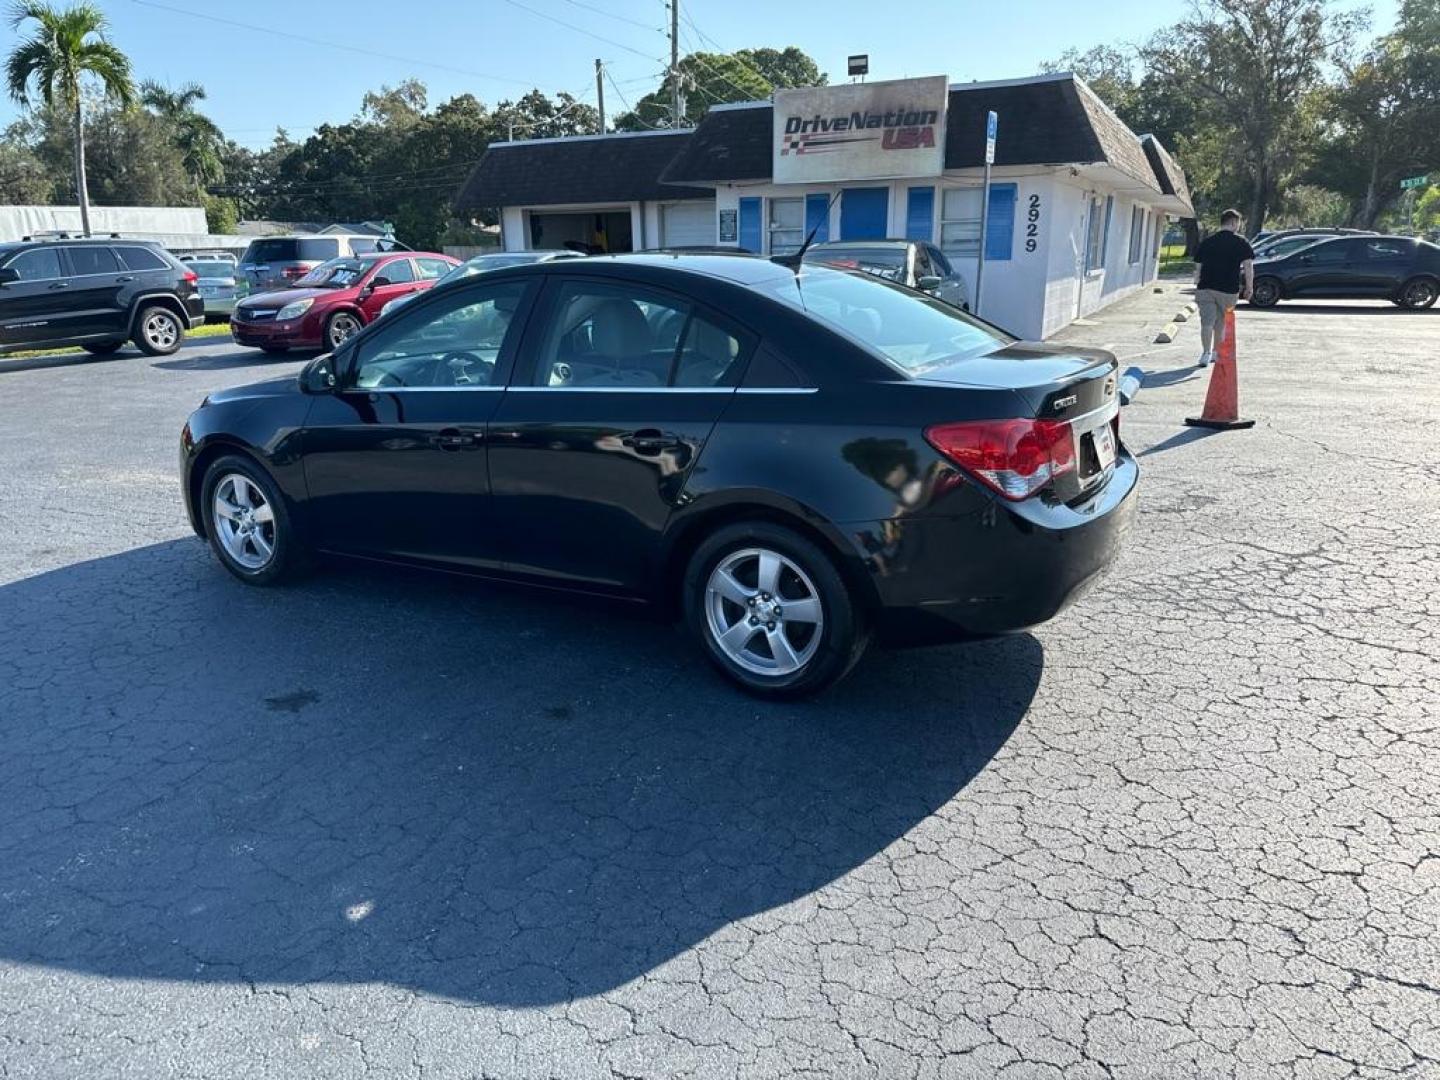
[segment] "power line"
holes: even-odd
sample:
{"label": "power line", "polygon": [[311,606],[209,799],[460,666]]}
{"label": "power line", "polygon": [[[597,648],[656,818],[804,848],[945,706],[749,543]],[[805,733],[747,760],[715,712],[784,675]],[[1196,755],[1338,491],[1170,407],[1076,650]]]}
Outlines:
{"label": "power line", "polygon": [[583,34],[625,51],[644,58],[654,60],[660,59],[630,46],[571,23],[557,17],[533,8],[516,0],[505,0],[511,6],[566,28],[572,31]]}
{"label": "power line", "polygon": [[131,0],[135,4],[189,17],[323,47],[331,48],[356,54],[439,70],[485,80],[530,86],[529,80],[494,75],[470,69],[397,55],[305,35],[297,34],[179,7],[172,6],[151,0]]}
{"label": "power line", "polygon": [[576,7],[591,11],[627,24],[663,34],[663,29],[620,15],[578,0],[565,0]]}
{"label": "power line", "polygon": [[642,118],[636,109],[632,107],[607,68],[604,73],[622,104],[625,108],[625,112],[634,118],[637,123],[650,130],[666,130],[668,129],[650,123]]}

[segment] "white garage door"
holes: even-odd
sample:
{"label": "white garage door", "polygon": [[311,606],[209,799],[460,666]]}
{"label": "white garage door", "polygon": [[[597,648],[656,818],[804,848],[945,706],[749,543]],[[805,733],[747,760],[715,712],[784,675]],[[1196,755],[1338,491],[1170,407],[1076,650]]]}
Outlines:
{"label": "white garage door", "polygon": [[711,201],[695,201],[662,207],[662,245],[668,247],[707,245],[716,245],[715,204]]}

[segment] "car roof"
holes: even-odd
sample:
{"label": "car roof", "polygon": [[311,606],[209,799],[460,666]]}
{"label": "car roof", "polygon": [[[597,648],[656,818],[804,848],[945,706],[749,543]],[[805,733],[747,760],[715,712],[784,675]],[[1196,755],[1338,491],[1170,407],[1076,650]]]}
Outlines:
{"label": "car roof", "polygon": [[884,239],[858,240],[839,240],[819,242],[811,245],[810,250],[822,248],[834,248],[838,247],[863,249],[868,248],[874,248],[879,249],[898,246],[907,246],[920,241],[901,238],[886,238]]}
{"label": "car roof", "polygon": [[684,272],[728,281],[742,285],[749,285],[785,276],[793,272],[765,257],[737,251],[733,254],[707,253],[671,253],[649,252],[589,256],[583,259],[563,260],[534,264],[537,269],[558,273],[590,272],[617,265],[637,265]]}

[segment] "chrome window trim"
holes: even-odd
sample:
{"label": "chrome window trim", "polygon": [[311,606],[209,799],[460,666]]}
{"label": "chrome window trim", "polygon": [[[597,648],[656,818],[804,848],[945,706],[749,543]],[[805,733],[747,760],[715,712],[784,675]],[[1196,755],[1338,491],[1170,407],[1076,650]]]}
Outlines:
{"label": "chrome window trim", "polygon": [[818,387],[738,387],[736,393],[753,394],[812,394],[818,392]]}
{"label": "chrome window trim", "polygon": [[682,393],[733,394],[739,390],[735,387],[679,387],[665,386],[643,387],[563,386],[510,386],[508,389],[514,392],[570,392],[593,393]]}
{"label": "chrome window trim", "polygon": [[504,391],[507,387],[488,384],[458,384],[449,386],[413,386],[390,387],[378,386],[374,387],[354,386],[347,388],[340,392],[373,394],[384,393],[403,393],[449,391],[471,392],[476,391]]}

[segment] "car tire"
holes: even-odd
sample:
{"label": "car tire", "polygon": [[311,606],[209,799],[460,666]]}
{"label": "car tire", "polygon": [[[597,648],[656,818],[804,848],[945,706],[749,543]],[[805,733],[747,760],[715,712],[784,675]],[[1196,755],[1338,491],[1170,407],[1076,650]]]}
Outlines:
{"label": "car tire", "polygon": [[209,543],[218,560],[231,574],[250,585],[269,586],[294,578],[309,567],[310,557],[294,528],[284,497],[268,474],[252,458],[236,454],[219,457],[207,468],[201,489],[201,511]]}
{"label": "car tire", "polygon": [[133,343],[145,354],[151,356],[170,355],[177,351],[184,338],[185,330],[179,317],[170,309],[160,305],[151,305],[142,309],[136,319]]}
{"label": "car tire", "polygon": [[100,356],[106,356],[114,354],[126,343],[120,340],[119,342],[100,342],[81,344],[83,349],[93,355]]}
{"label": "car tire", "polygon": [[1433,277],[1422,275],[1408,280],[1401,288],[1398,299],[1399,305],[1409,310],[1424,310],[1434,305],[1440,295],[1440,283]]}
{"label": "car tire", "polygon": [[337,348],[363,328],[364,324],[360,316],[348,311],[341,311],[331,315],[324,324],[322,346],[327,352]]}
{"label": "car tire", "polygon": [[772,699],[793,699],[818,693],[841,679],[861,657],[870,638],[864,615],[832,559],[814,543],[789,528],[757,520],[725,526],[701,543],[689,560],[683,582],[685,619],[701,648],[723,674],[751,694]]}
{"label": "car tire", "polygon": [[1262,278],[1254,282],[1248,301],[1251,306],[1266,308],[1275,306],[1281,298],[1282,289],[1279,281],[1273,278]]}
{"label": "car tire", "polygon": [[289,351],[288,346],[268,346],[261,346],[263,352],[267,355],[274,356],[284,355]]}

